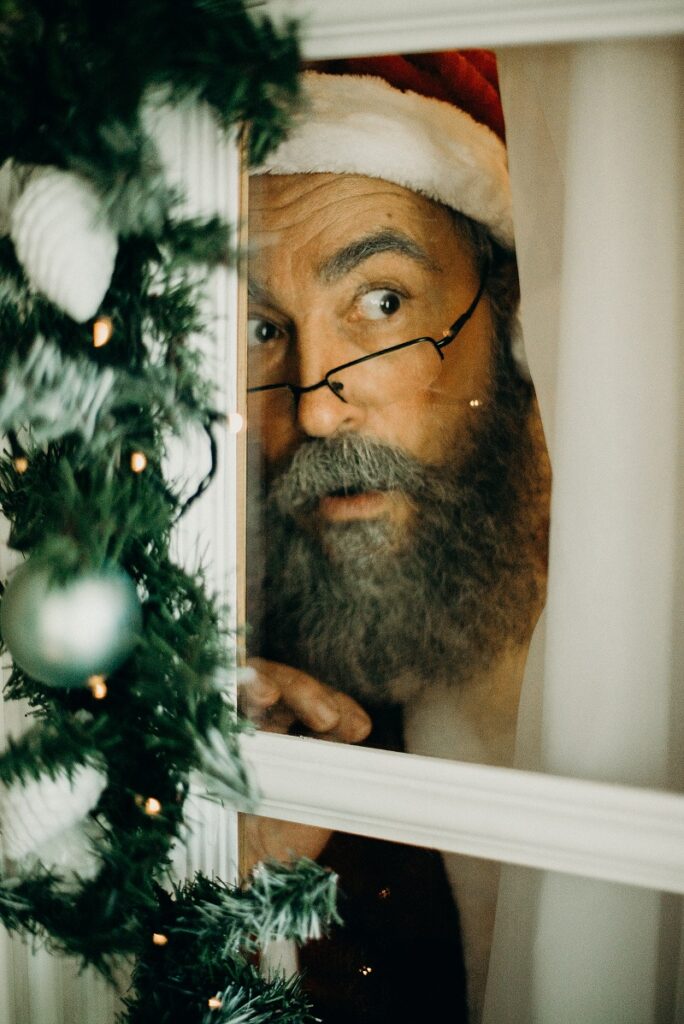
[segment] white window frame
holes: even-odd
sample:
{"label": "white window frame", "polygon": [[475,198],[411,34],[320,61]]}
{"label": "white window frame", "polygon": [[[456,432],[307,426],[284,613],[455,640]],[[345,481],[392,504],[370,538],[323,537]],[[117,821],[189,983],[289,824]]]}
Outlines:
{"label": "white window frame", "polygon": [[[300,738],[260,734],[245,739],[243,748],[263,795],[260,814],[423,846],[684,894],[684,797],[660,791],[326,743]],[[553,0],[425,0],[419,5],[407,0],[375,0],[370,15],[366,0],[348,0],[344,6],[322,0],[269,0],[271,14],[303,17],[303,56],[313,59],[364,54],[464,47],[675,35],[684,33],[684,8],[679,0],[619,0],[560,2]]]}
{"label": "white window frame", "polygon": [[[263,796],[261,814],[381,838],[676,893],[684,893],[684,797],[651,790],[332,744],[299,738],[260,734],[245,738],[243,747]],[[272,0],[266,5],[275,16],[303,16],[303,55],[312,59],[375,53],[684,35],[683,0],[373,0]],[[236,577],[244,563],[244,454],[240,435],[227,433],[222,439],[217,478],[206,499],[192,507],[178,536],[178,549],[184,560],[213,565],[210,586],[228,600],[233,627],[242,621],[242,595]],[[35,955],[0,934],[0,1020],[39,1018],[62,1024],[76,1019],[96,1022],[114,1019],[114,994],[91,971],[78,977],[74,968],[42,952]],[[217,135],[208,117],[190,112],[169,125],[169,148],[177,155],[179,175],[190,193],[192,212],[218,212],[234,224],[244,215],[237,150]],[[219,271],[210,282],[207,310],[215,328],[206,339],[216,381],[222,383],[224,408],[229,412],[242,412],[243,371],[239,351],[241,291],[235,272]],[[228,878],[237,875],[236,814],[197,800],[188,811],[194,828],[185,849],[178,850],[177,869],[180,876],[202,870]],[[21,706],[0,704],[0,731],[20,732],[23,722]],[[3,574],[9,567],[5,550],[0,550]],[[196,459],[199,464],[206,454],[198,442]]]}

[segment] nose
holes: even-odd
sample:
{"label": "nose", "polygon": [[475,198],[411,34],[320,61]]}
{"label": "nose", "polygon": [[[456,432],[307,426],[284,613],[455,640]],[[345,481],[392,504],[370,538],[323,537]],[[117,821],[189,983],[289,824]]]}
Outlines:
{"label": "nose", "polygon": [[328,437],[338,433],[358,429],[366,415],[363,409],[348,402],[344,402],[333,393],[329,387],[324,386],[300,395],[297,410],[297,423],[300,430],[309,437]]}
{"label": "nose", "polygon": [[[300,394],[297,407],[297,426],[308,437],[328,437],[338,433],[359,429],[366,416],[365,409],[348,401],[341,401],[326,384]],[[329,329],[300,335],[298,347],[299,361],[299,377],[303,387],[321,381],[330,369],[344,362],[345,354],[343,346],[336,344],[329,324]]]}

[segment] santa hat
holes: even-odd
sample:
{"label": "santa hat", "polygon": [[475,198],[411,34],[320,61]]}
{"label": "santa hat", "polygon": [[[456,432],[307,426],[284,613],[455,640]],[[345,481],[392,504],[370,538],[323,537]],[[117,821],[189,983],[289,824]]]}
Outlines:
{"label": "santa hat", "polygon": [[483,224],[500,244],[509,249],[514,248],[511,195],[508,175],[503,122],[494,55],[486,51],[473,51],[344,60],[325,65],[327,74],[312,70],[303,72],[304,105],[287,138],[256,173],[285,174],[325,172],[362,175],[387,180],[433,199]]}

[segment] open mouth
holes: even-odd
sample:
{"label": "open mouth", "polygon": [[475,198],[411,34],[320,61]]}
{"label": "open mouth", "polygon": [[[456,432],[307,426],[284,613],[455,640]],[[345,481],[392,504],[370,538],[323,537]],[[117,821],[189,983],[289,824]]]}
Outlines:
{"label": "open mouth", "polygon": [[385,512],[388,498],[388,492],[384,490],[372,490],[350,487],[343,487],[330,492],[320,498],[318,510],[322,518],[328,521],[341,521],[376,518]]}
{"label": "open mouth", "polygon": [[360,487],[342,487],[340,488],[329,492],[323,497],[342,498],[353,497],[366,492]]}

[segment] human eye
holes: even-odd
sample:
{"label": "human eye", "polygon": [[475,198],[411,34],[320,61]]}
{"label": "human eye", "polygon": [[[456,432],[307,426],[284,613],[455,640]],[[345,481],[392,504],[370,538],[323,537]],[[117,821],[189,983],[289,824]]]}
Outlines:
{"label": "human eye", "polygon": [[398,312],[402,304],[403,296],[393,289],[385,288],[377,288],[368,291],[358,298],[357,305],[359,312],[364,319],[375,320],[387,319]]}
{"label": "human eye", "polygon": [[266,345],[270,342],[274,342],[284,340],[286,336],[284,331],[274,323],[265,317],[253,315],[248,318],[247,337],[249,347],[254,348]]}

